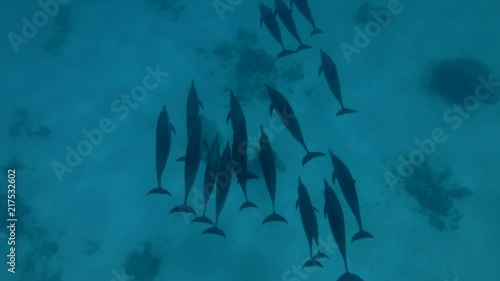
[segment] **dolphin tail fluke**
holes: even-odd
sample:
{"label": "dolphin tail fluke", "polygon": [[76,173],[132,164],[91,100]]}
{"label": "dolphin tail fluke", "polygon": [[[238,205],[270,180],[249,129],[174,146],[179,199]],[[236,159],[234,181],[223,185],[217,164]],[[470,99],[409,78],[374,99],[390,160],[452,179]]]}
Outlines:
{"label": "dolphin tail fluke", "polygon": [[305,166],[306,163],[313,159],[321,156],[325,156],[325,154],[321,152],[307,152],[307,153],[304,157],[302,161],[302,165]]}
{"label": "dolphin tail fluke", "polygon": [[357,111],[353,109],[345,108],[343,108],[337,112],[336,116],[340,116],[346,114],[352,113],[356,113]]}
{"label": "dolphin tail fluke", "polygon": [[204,215],[202,216],[200,216],[195,218],[190,222],[192,223],[196,222],[200,223],[204,223],[214,225],[213,221]]}
{"label": "dolphin tail fluke", "polygon": [[318,261],[313,258],[311,258],[311,259],[307,261],[303,264],[303,268],[310,267],[319,267],[323,268],[323,265]]}
{"label": "dolphin tail fluke", "polygon": [[190,213],[196,215],[196,211],[193,208],[186,204],[184,204],[173,208],[170,212],[170,214],[180,212],[186,213]]}
{"label": "dolphin tail fluke", "polygon": [[288,50],[284,49],[284,50],[280,52],[277,56],[278,59],[295,53],[297,52],[293,50]]}
{"label": "dolphin tail fluke", "polygon": [[154,194],[164,194],[170,196],[171,196],[171,193],[167,190],[161,187],[156,187],[158,188],[154,188],[150,190],[147,194],[147,195]]}
{"label": "dolphin tail fluke", "polygon": [[216,226],[209,228],[203,231],[202,234],[212,234],[220,236],[225,238],[226,237],[224,232],[219,228]]}
{"label": "dolphin tail fluke", "polygon": [[355,234],[352,238],[351,243],[358,240],[366,238],[374,238],[374,236],[370,233],[366,231],[362,230],[359,231],[359,232]]}
{"label": "dolphin tail fluke", "polygon": [[311,33],[311,37],[316,34],[322,34],[325,33],[321,30],[317,28],[315,28]]}
{"label": "dolphin tail fluke", "polygon": [[274,221],[279,222],[283,222],[287,224],[287,220],[282,216],[278,214],[274,213],[272,213],[272,214],[268,216],[264,219],[262,223],[263,225],[269,222]]}
{"label": "dolphin tail fluke", "polygon": [[248,200],[247,200],[241,205],[240,210],[241,211],[246,208],[257,208],[257,205],[254,203]]}
{"label": "dolphin tail fluke", "polygon": [[302,44],[297,48],[296,52],[300,52],[299,51],[307,49],[312,48],[310,45],[304,44]]}
{"label": "dolphin tail fluke", "polygon": [[347,272],[340,276],[337,281],[362,281],[364,280],[360,277],[352,273],[348,272]]}
{"label": "dolphin tail fluke", "polygon": [[321,251],[317,251],[319,252],[312,258],[315,259],[329,259],[329,256],[326,254],[321,252]]}

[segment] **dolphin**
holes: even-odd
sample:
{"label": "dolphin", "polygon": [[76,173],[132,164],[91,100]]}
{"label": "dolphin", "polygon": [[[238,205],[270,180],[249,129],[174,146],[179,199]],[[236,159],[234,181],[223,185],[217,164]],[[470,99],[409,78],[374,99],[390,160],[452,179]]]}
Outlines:
{"label": "dolphin", "polygon": [[324,32],[316,27],[314,19],[312,15],[312,13],[308,4],[308,0],[290,0],[290,8],[292,8],[294,3],[295,4],[300,12],[312,26],[313,27],[313,31],[311,32],[311,36],[312,36],[319,33],[324,33]]}
{"label": "dolphin", "polygon": [[340,202],[338,198],[332,188],[330,187],[325,178],[324,183],[325,188],[324,191],[325,202],[324,211],[324,215],[328,220],[330,228],[342,257],[344,261],[345,269],[345,273],[337,281],[364,281],[360,277],[354,274],[349,272],[347,263],[346,254],[346,244],[345,225],[344,216]]}
{"label": "dolphin", "polygon": [[192,222],[208,223],[213,225],[213,222],[205,215],[207,206],[209,200],[213,190],[216,183],[220,157],[220,148],[218,134],[210,147],[209,151],[205,160],[206,164],[204,179],[204,207],[202,216],[199,216],[193,219]]}
{"label": "dolphin", "polygon": [[274,109],[276,110],[281,120],[288,130],[292,135],[302,146],[306,150],[306,154],[301,162],[303,166],[309,161],[316,157],[325,156],[325,154],[321,152],[310,152],[306,146],[300,126],[295,114],[291,106],[284,96],[279,92],[273,88],[266,84],[265,85],[271,100],[271,104],[269,109],[271,116]]}
{"label": "dolphin", "polygon": [[280,28],[276,19],[276,17],[270,8],[263,4],[259,2],[259,8],[261,16],[260,21],[260,25],[261,27],[263,22],[273,37],[281,46],[283,50],[278,54],[277,59],[294,53],[296,52],[292,50],[286,50],[284,46],[281,34]]}
{"label": "dolphin", "polygon": [[248,159],[247,154],[248,138],[247,133],[246,120],[240,103],[232,90],[230,92],[230,111],[226,117],[226,124],[230,119],[233,131],[233,135],[232,156],[233,160],[238,166],[238,171],[236,176],[245,196],[245,202],[240,206],[240,211],[246,208],[251,207],[257,208],[256,204],[248,200],[247,189],[247,179],[259,179],[258,176],[248,171]]}
{"label": "dolphin", "polygon": [[271,144],[267,136],[266,137],[262,124],[260,127],[261,134],[259,143],[260,147],[259,152],[259,161],[262,167],[263,174],[268,191],[271,198],[272,206],[272,214],[271,214],[265,218],[262,224],[273,221],[280,221],[286,223],[288,222],[284,217],[280,215],[275,212],[276,177],[276,170],[275,155],[271,146]]}
{"label": "dolphin", "polygon": [[298,32],[292,15],[292,11],[283,0],[275,0],[275,15],[277,14],[282,22],[286,28],[290,33],[298,42],[300,44],[296,51],[297,52],[305,49],[312,48],[311,46],[304,44],[303,43]]}
{"label": "dolphin", "polygon": [[342,100],[341,93],[341,88],[338,73],[335,64],[329,55],[321,49],[321,64],[318,73],[318,77],[323,72],[328,85],[334,96],[337,99],[341,106],[341,110],[338,111],[336,115],[337,116],[350,113],[355,113],[356,110],[345,108]]}
{"label": "dolphin", "polygon": [[[308,242],[310,250],[310,259],[304,263],[303,267],[307,267],[316,266],[323,267],[321,263],[316,259],[323,258],[328,258],[328,256],[319,250],[318,227],[317,219],[315,213],[317,209],[313,207],[310,197],[307,190],[300,177],[298,177],[298,198],[296,202],[296,209],[299,208],[302,223]],[[316,243],[318,249],[318,253],[314,256],[312,254],[312,246],[313,238]]]}
{"label": "dolphin", "polygon": [[187,204],[189,193],[193,185],[200,165],[201,155],[201,133],[202,135],[201,122],[199,115],[193,126],[193,130],[188,140],[186,151],[186,155],[176,160],[185,162],[184,176],[185,186],[185,191],[184,200],[183,204],[173,208],[169,213],[182,212],[196,214],[195,210]]}
{"label": "dolphin", "polygon": [[373,235],[368,232],[363,230],[361,217],[358,197],[355,185],[355,181],[346,165],[342,161],[342,160],[335,155],[329,150],[333,167],[334,169],[332,176],[333,185],[337,179],[341,190],[343,195],[356,219],[359,228],[359,232],[354,235],[351,242],[365,238],[373,238]]}
{"label": "dolphin", "polygon": [[170,192],[165,189],[161,186],[161,180],[163,172],[166,166],[167,159],[168,159],[171,147],[171,141],[172,131],[175,135],[175,129],[171,123],[169,117],[167,110],[165,104],[159,116],[157,121],[156,136],[156,167],[157,179],[158,187],[152,189],[146,194],[165,194],[171,196]]}
{"label": "dolphin", "polygon": [[221,236],[225,238],[225,234],[218,226],[219,217],[222,210],[225,204],[229,191],[231,183],[232,172],[232,166],[231,153],[229,145],[229,142],[227,142],[226,146],[221,156],[217,175],[216,192],[216,216],[215,225],[203,231],[202,234],[213,234]]}
{"label": "dolphin", "polygon": [[186,118],[187,122],[187,136],[189,140],[189,138],[197,119],[199,115],[199,107],[204,108],[202,103],[201,102],[198,97],[197,91],[193,79],[191,85],[188,95],[187,104],[187,114]]}

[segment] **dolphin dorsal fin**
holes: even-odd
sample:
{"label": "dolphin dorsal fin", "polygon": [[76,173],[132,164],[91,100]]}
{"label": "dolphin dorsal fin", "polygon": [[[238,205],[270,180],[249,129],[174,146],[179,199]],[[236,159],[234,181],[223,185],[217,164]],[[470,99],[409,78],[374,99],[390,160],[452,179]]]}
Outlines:
{"label": "dolphin dorsal fin", "polygon": [[320,76],[323,70],[323,65],[320,65],[319,69],[318,70],[318,76]]}
{"label": "dolphin dorsal fin", "polygon": [[228,123],[231,118],[231,110],[227,115],[226,120],[226,125]]}
{"label": "dolphin dorsal fin", "polygon": [[204,107],[201,101],[202,100],[198,100],[198,103],[201,108],[204,109]]}
{"label": "dolphin dorsal fin", "polygon": [[297,210],[299,206],[299,199],[296,200],[295,209]]}
{"label": "dolphin dorsal fin", "polygon": [[171,122],[170,127],[171,131],[175,134],[176,134],[176,132],[175,128]]}

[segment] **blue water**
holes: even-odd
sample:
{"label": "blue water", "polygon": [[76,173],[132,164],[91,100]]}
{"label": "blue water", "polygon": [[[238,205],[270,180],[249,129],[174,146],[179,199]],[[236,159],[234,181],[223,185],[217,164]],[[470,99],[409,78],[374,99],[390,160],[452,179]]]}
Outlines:
{"label": "blue water", "polygon": [[[362,21],[355,16],[364,1],[309,0],[315,24],[325,32],[309,37],[312,27],[294,6],[292,14],[303,42],[314,47],[277,60],[276,56],[282,49],[260,22],[258,3],[248,0],[193,1],[184,0],[98,1],[60,1],[47,13],[37,1],[3,1],[0,13],[0,61],[1,65],[0,124],[1,207],[0,224],[1,280],[45,281],[78,280],[337,280],[344,272],[344,264],[324,215],[323,179],[327,179],[340,199],[346,223],[347,257],[350,271],[367,280],[498,280],[494,273],[500,260],[499,187],[500,147],[498,143],[499,106],[495,101],[500,79],[500,21],[497,1],[369,1]],[[229,89],[233,89],[242,104],[248,130],[250,167],[261,179],[248,181],[248,195],[259,207],[238,211],[245,198],[234,176],[219,222],[227,237],[200,234],[208,225],[188,223],[194,216],[168,213],[184,199],[184,163],[174,161],[186,153],[186,98],[193,79],[204,108],[200,109],[205,140],[210,144],[217,133],[221,136],[221,152],[234,133],[226,120],[229,109]],[[364,226],[375,238],[349,242],[359,228],[336,182],[331,181],[333,168],[329,156],[313,159],[304,167],[300,164],[305,151],[282,126],[275,113],[269,116],[269,100],[263,83],[271,84],[287,98],[296,114],[309,150],[327,152],[329,148],[345,162],[354,177]],[[473,59],[486,66],[487,72],[462,71],[491,96],[479,102],[475,92],[463,96],[463,103],[453,105],[429,87],[433,67],[444,59]],[[296,205],[298,177],[302,179],[318,212],[319,240],[330,259],[321,260],[324,268],[301,268],[309,256],[309,248]],[[271,211],[271,203],[256,157],[260,124],[267,129],[278,164],[276,209],[289,223],[261,223]],[[155,151],[156,120],[164,104],[176,129],[162,182],[173,196],[145,195],[156,184]],[[345,105],[359,112],[336,117],[339,106],[322,75],[318,77],[321,48],[335,60]],[[8,230],[8,170],[16,169],[15,185],[16,231]],[[202,161],[189,200],[199,214],[205,165]],[[280,23],[285,48],[294,49],[299,45]],[[370,11],[392,11],[383,24],[375,22]],[[8,264],[12,250],[7,237],[15,235],[15,264]],[[92,144],[86,135],[98,130],[103,134]],[[214,219],[215,206],[213,197],[206,213]],[[465,81],[453,75],[447,85]],[[273,0],[261,1],[274,9]],[[494,79],[488,88],[482,81]]]}

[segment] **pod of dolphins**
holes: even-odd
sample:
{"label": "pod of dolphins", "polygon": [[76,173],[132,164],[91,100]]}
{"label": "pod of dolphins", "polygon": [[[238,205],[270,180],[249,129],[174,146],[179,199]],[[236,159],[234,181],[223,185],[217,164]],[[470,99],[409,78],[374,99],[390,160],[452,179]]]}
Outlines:
{"label": "pod of dolphins", "polygon": [[[176,161],[184,161],[184,199],[182,203],[171,210],[170,214],[179,212],[193,214],[192,223],[202,223],[212,225],[201,233],[226,237],[225,233],[219,226],[219,218],[228,197],[233,175],[242,189],[244,200],[239,211],[249,208],[257,208],[256,204],[250,200],[247,191],[247,183],[249,179],[259,180],[259,177],[250,171],[248,165],[248,138],[246,120],[242,106],[234,92],[230,90],[229,111],[225,123],[231,122],[233,135],[232,142],[227,141],[221,154],[219,135],[216,135],[209,146],[202,134],[202,124],[200,116],[200,107],[204,109],[193,80],[188,93],[186,116],[187,145],[185,155]],[[282,50],[276,57],[280,58],[312,47],[303,43],[292,16],[292,7],[296,7],[313,28],[311,36],[324,32],[317,28],[307,0],[290,0],[290,7],[282,0],[275,0],[275,11],[259,2],[260,24],[264,24],[272,36],[280,45]],[[298,197],[296,204],[309,247],[309,258],[302,267],[324,267],[319,260],[330,258],[320,250],[317,210],[313,204],[307,188],[299,175],[298,180]],[[338,278],[339,281],[363,281],[360,277],[350,272],[347,263],[347,249],[344,213],[339,199],[334,190],[325,178],[324,183],[324,205],[323,212],[344,262],[345,273]],[[301,162],[303,167],[313,159],[325,156],[324,152],[310,151],[304,138],[297,115],[286,97],[270,85],[264,84],[270,100],[269,112],[272,117],[274,111],[294,139],[306,152]],[[332,177],[332,185],[337,184],[357,223],[358,230],[351,239],[351,243],[366,238],[373,238],[372,234],[363,229],[358,194],[355,186],[356,182],[346,164],[330,150],[328,150],[333,168]],[[276,155],[262,125],[260,125],[260,132],[258,160],[262,169],[262,173],[271,201],[271,212],[262,221],[263,225],[272,222],[288,223],[287,219],[276,211],[275,205],[278,182],[276,163]],[[147,194],[158,194],[171,196],[170,192],[162,186],[162,178],[170,152],[172,135],[176,133],[164,105],[157,120],[156,139],[156,161],[157,187],[150,190]],[[320,48],[320,64],[318,76],[323,74],[332,93],[342,108],[335,114],[338,116],[356,112],[356,110],[345,107],[342,98],[339,77],[334,61],[324,50]],[[208,151],[205,160],[205,168],[203,184],[203,209],[201,214],[197,214],[196,210],[189,205],[189,194],[194,185],[201,162],[203,143]],[[277,17],[299,44],[296,50],[287,50],[284,45]],[[208,203],[215,191],[215,222],[206,214]],[[313,245],[317,250],[313,255]]]}

